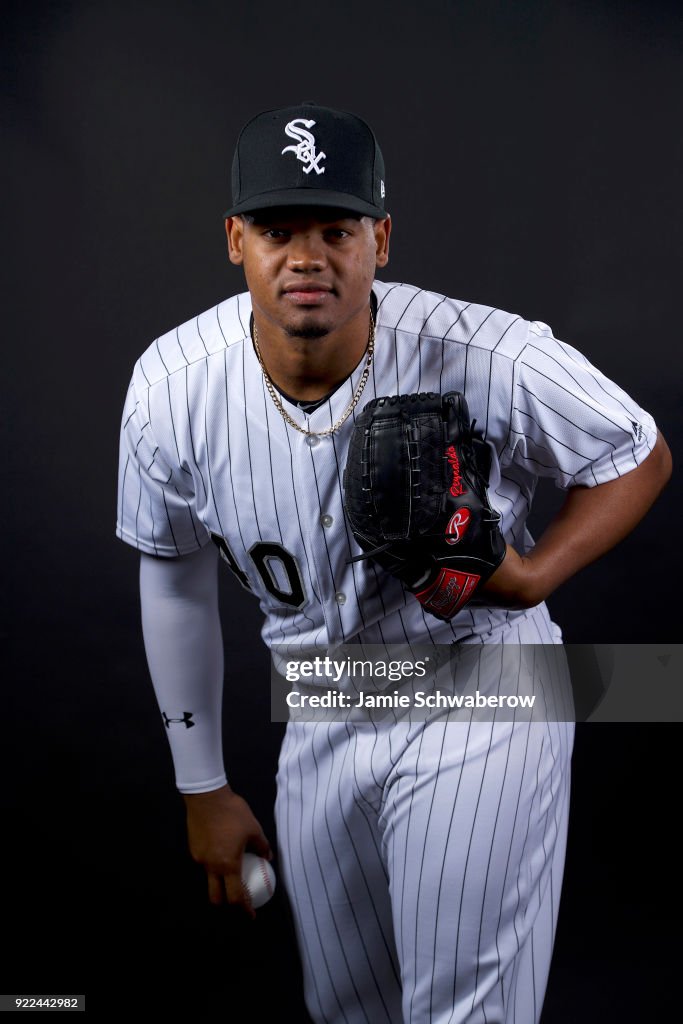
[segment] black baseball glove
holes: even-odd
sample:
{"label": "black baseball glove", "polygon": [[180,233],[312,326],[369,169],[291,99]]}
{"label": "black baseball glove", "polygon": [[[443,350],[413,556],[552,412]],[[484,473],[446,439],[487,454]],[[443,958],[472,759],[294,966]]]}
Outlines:
{"label": "black baseball glove", "polygon": [[425,393],[377,398],[368,403],[356,420],[344,473],[345,510],[355,538],[365,553],[353,560],[371,557],[413,592],[427,612],[447,622],[468,602],[502,562],[507,548],[499,526],[500,514],[491,507],[487,491],[490,456],[486,442],[474,436],[465,397],[457,391],[445,394]]}

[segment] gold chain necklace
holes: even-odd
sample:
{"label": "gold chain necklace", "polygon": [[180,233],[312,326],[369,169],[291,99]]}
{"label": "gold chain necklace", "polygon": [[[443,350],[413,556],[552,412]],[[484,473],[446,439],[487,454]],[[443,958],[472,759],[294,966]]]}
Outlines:
{"label": "gold chain necklace", "polygon": [[374,354],[375,332],[375,323],[371,309],[369,334],[367,346],[367,359],[360,380],[350,403],[341,418],[331,427],[319,432],[309,431],[299,425],[289,414],[285,409],[271,378],[264,364],[258,341],[258,330],[254,319],[252,337],[255,351],[264,376],[264,380],[271,399],[285,421],[295,429],[309,437],[320,437],[334,433],[346,420],[358,404],[368,379]]}

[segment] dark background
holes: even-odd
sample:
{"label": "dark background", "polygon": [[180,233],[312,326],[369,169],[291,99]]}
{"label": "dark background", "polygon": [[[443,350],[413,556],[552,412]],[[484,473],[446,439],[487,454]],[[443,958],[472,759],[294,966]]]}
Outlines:
{"label": "dark background", "polygon": [[[95,1019],[134,999],[152,1013],[185,1006],[190,1020],[237,1019],[240,992],[251,1000],[250,1021],[271,1021],[270,998],[280,1017],[303,1022],[297,959],[283,901],[278,896],[252,924],[206,906],[203,874],[186,855],[182,804],[173,787],[170,758],[146,671],[138,620],[137,555],[114,539],[118,427],[133,361],[155,337],[243,287],[240,273],[226,262],[221,212],[229,203],[229,167],[237,132],[256,111],[309,99],[359,113],[374,126],[387,162],[387,205],[395,220],[391,263],[384,275],[545,321],[651,410],[676,455],[680,451],[681,81],[683,38],[680,5],[660,2],[439,2],[252,5],[217,2],[40,2],[4,3],[6,165],[4,345],[7,488],[4,501],[5,637],[10,659],[3,699],[2,912],[8,942],[0,970],[2,992],[86,992]],[[580,725],[577,731],[573,812],[562,912],[543,1023],[662,1020],[677,983],[680,892],[671,831],[677,816],[680,725]],[[680,484],[675,477],[657,507],[620,548],[570,582],[550,602],[567,640],[584,643],[670,643],[679,640]],[[258,608],[225,575],[222,584],[226,648],[242,701],[226,705],[226,746],[230,781],[248,798],[272,838],[273,774],[281,727],[270,724],[266,652],[260,647]],[[534,523],[542,524],[561,496],[552,490],[540,493]]]}

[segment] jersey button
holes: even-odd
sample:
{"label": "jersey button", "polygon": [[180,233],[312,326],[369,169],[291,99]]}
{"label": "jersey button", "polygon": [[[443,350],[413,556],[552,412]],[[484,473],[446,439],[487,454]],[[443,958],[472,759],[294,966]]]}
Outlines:
{"label": "jersey button", "polygon": [[334,521],[333,517],[328,514],[323,514],[320,518],[321,525],[326,528],[332,527]]}
{"label": "jersey button", "polygon": [[346,595],[340,591],[335,594],[335,599],[338,604],[341,605],[345,604],[346,600]]}
{"label": "jersey button", "polygon": [[305,439],[308,446],[312,448],[319,444],[319,438],[312,434],[307,434]]}

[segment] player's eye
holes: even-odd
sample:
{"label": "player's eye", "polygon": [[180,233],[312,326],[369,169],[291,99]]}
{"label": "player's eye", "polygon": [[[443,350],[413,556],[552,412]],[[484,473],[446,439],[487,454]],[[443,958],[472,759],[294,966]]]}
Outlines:
{"label": "player's eye", "polygon": [[327,229],[325,233],[328,238],[335,240],[340,240],[350,236],[350,232],[344,229],[340,228],[331,228]]}
{"label": "player's eye", "polygon": [[280,241],[289,238],[290,232],[285,229],[277,228],[268,228],[263,231],[264,237],[274,240]]}

